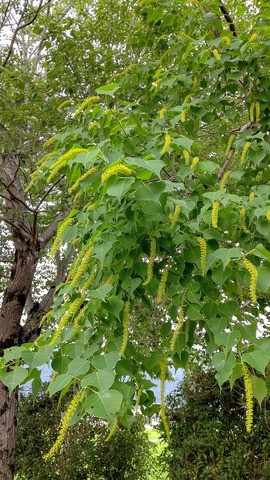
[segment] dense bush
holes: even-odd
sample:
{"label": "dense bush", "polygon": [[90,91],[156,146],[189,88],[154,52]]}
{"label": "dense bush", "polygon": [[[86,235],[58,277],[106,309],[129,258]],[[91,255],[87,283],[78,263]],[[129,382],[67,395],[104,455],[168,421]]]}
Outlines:
{"label": "dense bush", "polygon": [[214,372],[208,369],[204,369],[194,365],[186,375],[184,381],[168,398],[168,406],[171,429],[171,443],[165,451],[164,460],[169,466],[171,480],[269,480],[270,476],[270,414],[269,401],[265,401],[261,410],[257,402],[254,407],[254,422],[252,432],[248,435],[245,430],[245,406],[244,389],[242,381],[237,381],[233,390],[228,383],[220,390],[214,376]]}
{"label": "dense bush", "polygon": [[48,397],[43,391],[34,403],[31,395],[24,395],[20,397],[19,408],[19,416],[16,469],[17,479],[22,480],[85,480],[89,479],[94,480],[144,480],[150,475],[155,475],[155,460],[153,456],[153,446],[149,441],[142,420],[136,420],[129,429],[124,427],[118,427],[114,436],[108,442],[104,442],[108,434],[106,423],[90,416],[85,422],[77,424],[70,428],[67,435],[61,451],[54,460],[46,462],[43,458],[55,441],[61,417],[62,406],[57,404],[57,399]]}

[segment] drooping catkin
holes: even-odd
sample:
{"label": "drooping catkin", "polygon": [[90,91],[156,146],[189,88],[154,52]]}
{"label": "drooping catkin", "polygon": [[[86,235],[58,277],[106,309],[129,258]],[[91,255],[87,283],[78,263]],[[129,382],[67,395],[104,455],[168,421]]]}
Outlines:
{"label": "drooping catkin", "polygon": [[62,331],[64,327],[72,316],[79,308],[84,298],[78,297],[73,301],[68,309],[63,315],[60,321],[56,331],[55,331],[53,336],[50,342],[50,345],[54,345],[59,338],[60,338]]}
{"label": "drooping catkin", "polygon": [[227,170],[222,177],[220,181],[219,188],[221,189],[225,188],[225,185],[231,172],[230,170]]}
{"label": "drooping catkin", "polygon": [[253,123],[254,121],[254,116],[255,106],[255,102],[253,101],[250,106],[249,113],[249,117],[251,122]]}
{"label": "drooping catkin", "polygon": [[245,363],[242,362],[242,368],[244,384],[245,391],[246,405],[246,430],[249,434],[251,430],[253,422],[253,393],[252,382],[248,367],[247,367]]}
{"label": "drooping catkin", "polygon": [[149,260],[147,266],[147,277],[143,285],[146,286],[149,284],[153,277],[153,266],[155,261],[156,253],[156,243],[155,239],[152,238],[151,240],[150,249],[150,255]]}
{"label": "drooping catkin", "polygon": [[195,168],[196,166],[199,162],[199,157],[197,156],[196,155],[193,159],[191,166],[191,169]]}
{"label": "drooping catkin", "polygon": [[229,137],[226,148],[225,154],[226,158],[228,156],[232,146],[233,142],[236,137],[236,135],[235,134],[231,134]]}
{"label": "drooping catkin", "polygon": [[87,269],[88,267],[89,261],[91,257],[93,249],[93,246],[89,246],[82,259],[81,263],[71,281],[71,286],[76,286],[76,284],[77,282]]}
{"label": "drooping catkin", "polygon": [[246,208],[244,207],[243,206],[240,210],[240,227],[243,232],[248,234],[249,233],[250,233],[247,227],[246,226]]}
{"label": "drooping catkin", "polygon": [[249,288],[250,298],[252,302],[257,303],[256,291],[258,278],[258,272],[255,266],[246,258],[244,258],[243,261],[244,265],[248,271],[251,277],[250,279],[250,283]]}
{"label": "drooping catkin", "polygon": [[108,442],[112,437],[116,431],[118,424],[119,420],[118,415],[117,415],[110,431],[107,437],[106,436],[105,442]]}
{"label": "drooping catkin", "polygon": [[171,138],[169,134],[166,134],[165,136],[165,140],[164,145],[161,151],[160,150],[160,155],[161,155],[165,154],[168,150],[170,146],[171,142]]}
{"label": "drooping catkin", "polygon": [[255,106],[256,118],[256,122],[257,124],[260,120],[260,105],[259,101],[256,101]]}
{"label": "drooping catkin", "polygon": [[185,109],[187,108],[183,109],[180,115],[180,119],[182,123],[185,123],[186,119],[186,115],[187,109]]}
{"label": "drooping catkin", "polygon": [[48,183],[53,179],[58,172],[62,168],[66,165],[71,158],[78,154],[83,152],[87,152],[87,149],[83,148],[73,148],[58,158],[56,162],[50,167],[51,172],[47,180]]}
{"label": "drooping catkin", "polygon": [[189,340],[189,338],[190,325],[190,321],[188,318],[185,323],[185,340],[187,344]]}
{"label": "drooping catkin", "polygon": [[64,101],[60,104],[59,105],[57,108],[58,111],[60,111],[68,105],[69,105],[73,102],[69,99],[68,99]]}
{"label": "drooping catkin", "polygon": [[165,402],[165,390],[166,380],[167,366],[167,362],[163,361],[164,362],[160,362],[160,369],[161,373],[160,378],[160,414],[164,427],[166,435],[167,441],[169,444],[170,442],[170,432],[168,423],[166,415]]}
{"label": "drooping catkin", "polygon": [[74,320],[74,329],[77,329],[79,326],[80,320],[83,318],[86,311],[89,305],[87,302],[80,310],[78,314],[78,316],[77,314]]}
{"label": "drooping catkin", "polygon": [[121,358],[124,354],[127,346],[129,335],[129,331],[130,311],[130,304],[128,300],[125,304],[123,314],[123,337],[120,353]]}
{"label": "drooping catkin", "polygon": [[227,45],[228,47],[230,45],[231,41],[229,37],[228,36],[225,36],[221,37],[221,40],[225,42]]}
{"label": "drooping catkin", "polygon": [[98,96],[92,96],[88,98],[83,102],[82,103],[75,112],[74,115],[74,117],[77,117],[89,104],[98,102],[100,99],[100,97]]}
{"label": "drooping catkin", "polygon": [[248,41],[248,43],[251,43],[257,39],[258,35],[258,33],[255,33],[251,35]]}
{"label": "drooping catkin", "polygon": [[163,108],[159,111],[159,118],[163,119],[167,110],[165,107]]}
{"label": "drooping catkin", "polygon": [[107,168],[104,172],[101,177],[101,180],[104,184],[111,176],[116,175],[122,175],[129,176],[132,174],[132,170],[128,167],[122,164],[118,164]]}
{"label": "drooping catkin", "polygon": [[183,150],[183,154],[185,161],[185,165],[188,166],[190,161],[190,155],[188,151],[187,150]]}
{"label": "drooping catkin", "polygon": [[245,161],[247,153],[251,145],[251,142],[246,142],[246,143],[243,149],[240,160],[241,165],[243,165]]}
{"label": "drooping catkin", "polygon": [[157,295],[157,302],[158,306],[162,302],[166,286],[167,278],[168,278],[169,268],[170,267],[166,266],[163,271],[161,277],[158,288]]}
{"label": "drooping catkin", "polygon": [[176,343],[179,336],[180,331],[183,324],[184,319],[184,315],[183,308],[181,305],[178,312],[178,315],[177,324],[172,336],[170,344],[170,352],[173,353],[175,348]]}
{"label": "drooping catkin", "polygon": [[207,250],[207,246],[206,242],[203,237],[198,237],[197,240],[198,244],[199,242],[200,250],[200,259],[201,275],[204,276],[205,276],[206,272],[206,266]]}
{"label": "drooping catkin", "polygon": [[249,200],[251,201],[255,198],[255,194],[252,190],[249,195]]}
{"label": "drooping catkin", "polygon": [[49,253],[49,257],[51,258],[56,254],[60,247],[62,243],[62,236],[68,226],[69,226],[73,219],[72,217],[67,217],[61,224],[58,229],[57,235],[56,236],[52,247]]}
{"label": "drooping catkin", "polygon": [[69,194],[73,193],[78,187],[82,181],[88,177],[88,176],[97,171],[99,167],[98,166],[94,166],[89,169],[77,179],[73,185],[68,189]]}
{"label": "drooping catkin", "polygon": [[218,218],[220,202],[218,201],[214,201],[212,205],[211,223],[213,228],[217,228],[218,226]]}
{"label": "drooping catkin", "polygon": [[61,423],[58,436],[54,444],[51,448],[49,452],[43,457],[46,460],[50,459],[52,456],[56,454],[64,440],[67,431],[69,426],[70,421],[73,417],[79,404],[83,398],[83,396],[84,392],[81,390],[77,392],[77,393],[72,400],[61,422]]}
{"label": "drooping catkin", "polygon": [[176,205],[172,214],[169,214],[169,218],[170,226],[172,229],[174,228],[178,219],[179,215],[181,211],[181,207],[180,205]]}
{"label": "drooping catkin", "polygon": [[221,58],[217,49],[215,47],[212,51],[213,54],[218,61],[222,60],[221,59]]}
{"label": "drooping catkin", "polygon": [[267,220],[269,220],[270,222],[270,210],[267,210],[266,215]]}
{"label": "drooping catkin", "polygon": [[45,394],[49,394],[50,388],[49,388],[52,383],[53,383],[56,378],[58,374],[57,370],[56,372],[55,370],[49,382],[47,389],[45,390]]}
{"label": "drooping catkin", "polygon": [[141,397],[142,393],[142,389],[143,388],[139,387],[137,392],[137,396],[135,406],[135,416],[138,413],[140,402]]}

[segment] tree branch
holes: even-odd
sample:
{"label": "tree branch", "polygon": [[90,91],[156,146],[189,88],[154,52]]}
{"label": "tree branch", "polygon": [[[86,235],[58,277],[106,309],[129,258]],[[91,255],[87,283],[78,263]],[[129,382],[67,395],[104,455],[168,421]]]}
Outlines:
{"label": "tree branch", "polygon": [[41,249],[45,247],[50,240],[52,239],[56,232],[58,227],[59,222],[63,220],[68,214],[68,212],[63,212],[65,213],[60,213],[56,218],[47,228],[39,238],[39,242]]}
{"label": "tree branch", "polygon": [[226,21],[229,25],[229,27],[233,35],[233,36],[237,37],[237,34],[235,26],[233,21],[226,7],[223,5],[222,0],[220,0],[221,6],[220,4],[220,9],[223,14]]}

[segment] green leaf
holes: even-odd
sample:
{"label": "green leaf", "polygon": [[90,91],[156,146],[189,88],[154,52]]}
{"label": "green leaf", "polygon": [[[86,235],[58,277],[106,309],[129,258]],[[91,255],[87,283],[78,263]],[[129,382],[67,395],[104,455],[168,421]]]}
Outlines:
{"label": "green leaf", "polygon": [[104,391],[97,393],[88,396],[84,404],[85,411],[92,415],[109,421],[113,421],[115,415],[120,409],[123,399],[123,395],[119,391],[111,389],[113,390]]}
{"label": "green leaf", "polygon": [[201,310],[200,305],[191,305],[188,309],[186,313],[187,316],[192,320],[198,320],[203,319],[203,317],[201,313]]}
{"label": "green leaf", "polygon": [[99,259],[102,265],[107,254],[109,252],[113,245],[113,243],[109,242],[102,242],[104,243],[100,243],[96,244],[93,250],[93,257],[94,257]]}
{"label": "green leaf", "polygon": [[155,183],[149,184],[145,186],[140,187],[136,192],[135,195],[137,200],[140,201],[150,201],[159,202],[159,199],[161,195],[164,191],[167,185],[163,182],[157,182]]}
{"label": "green leaf", "polygon": [[39,392],[42,386],[42,382],[40,377],[41,373],[41,371],[37,371],[37,373],[32,382],[32,395],[34,400],[36,399]]}
{"label": "green leaf", "polygon": [[49,345],[45,345],[40,347],[37,351],[26,350],[22,353],[22,357],[26,364],[28,364],[31,369],[45,364],[46,363],[50,360],[50,357],[54,349],[54,346]]}
{"label": "green leaf", "polygon": [[183,136],[179,136],[179,137],[171,139],[171,145],[175,144],[190,152],[191,150],[192,144],[193,146],[194,141],[190,139],[187,137]]}
{"label": "green leaf", "polygon": [[224,349],[225,353],[226,353],[235,346],[240,336],[240,333],[236,331],[232,331],[234,332],[223,332],[216,335],[215,336],[215,340],[216,344],[220,346],[224,346]]}
{"label": "green leaf", "polygon": [[23,350],[24,351],[25,351],[25,347],[24,346],[18,347],[14,346],[4,350],[4,359],[6,363],[12,360],[14,360],[20,358],[21,358]]}
{"label": "green leaf", "polygon": [[97,356],[92,359],[91,363],[95,369],[99,370],[112,370],[121,357],[120,356],[118,352],[113,351],[106,354]]}
{"label": "green leaf", "polygon": [[123,281],[122,286],[123,289],[129,293],[133,293],[142,282],[143,281],[139,278],[130,278]]}
{"label": "green leaf", "polygon": [[62,374],[57,376],[53,382],[49,385],[49,388],[50,396],[54,395],[57,392],[64,389],[66,387],[71,383],[73,379],[70,375],[66,373],[67,374]]}
{"label": "green leaf", "polygon": [[265,266],[261,266],[257,268],[258,274],[258,290],[262,291],[264,293],[268,293],[270,286],[270,268],[264,267]]}
{"label": "green leaf", "polygon": [[233,271],[229,268],[228,267],[224,269],[222,265],[220,265],[215,268],[214,269],[212,273],[212,278],[217,285],[221,287],[223,286],[223,285],[230,276],[232,275]]}
{"label": "green leaf", "polygon": [[270,359],[270,352],[268,352],[261,350],[255,350],[252,352],[243,354],[242,356],[242,360],[247,363],[258,371],[264,375],[266,366],[267,366]]}
{"label": "green leaf", "polygon": [[89,360],[85,359],[78,359],[76,358],[70,362],[68,370],[71,376],[76,377],[85,374],[89,371],[90,365],[90,364]]}
{"label": "green leaf", "polygon": [[108,294],[112,289],[113,288],[111,284],[110,286],[109,284],[107,285],[103,285],[98,288],[95,290],[89,290],[87,293],[90,297],[102,300],[103,301],[105,301],[105,299]]}
{"label": "green leaf", "polygon": [[253,254],[268,261],[270,261],[270,251],[265,248],[262,244],[258,244],[255,248],[250,251],[249,250],[249,254]]}
{"label": "green leaf", "polygon": [[107,84],[100,87],[96,89],[96,93],[99,95],[106,95],[113,96],[114,94],[120,87],[117,83],[112,83],[114,84]]}
{"label": "green leaf", "polygon": [[126,157],[126,162],[131,165],[135,165],[143,169],[145,169],[153,173],[159,177],[160,177],[160,173],[161,169],[165,166],[164,162],[160,160],[146,160],[139,158],[135,157]]}
{"label": "green leaf", "polygon": [[122,299],[117,296],[109,296],[111,297],[107,297],[104,307],[108,312],[112,313],[115,317],[119,318],[121,310],[123,309],[124,303]]}
{"label": "green leaf", "polygon": [[238,259],[241,258],[242,254],[242,249],[239,247],[236,247],[232,248],[220,248],[211,254],[210,254],[212,258],[216,260],[218,259],[222,261],[223,262],[223,266],[226,267],[228,263],[232,260]]}
{"label": "green leaf", "polygon": [[15,366],[11,371],[7,372],[0,372],[0,379],[8,388],[11,394],[14,389],[19,385],[22,384],[27,377],[28,375],[28,370],[19,366]]}
{"label": "green leaf", "polygon": [[108,390],[112,385],[114,381],[115,377],[115,373],[110,370],[109,370],[103,369],[105,370],[101,370],[93,372],[87,375],[82,379],[81,383],[81,387],[83,388],[88,386],[92,386],[96,388],[101,391],[106,390]]}
{"label": "green leaf", "polygon": [[251,374],[252,387],[253,395],[257,400],[260,405],[264,399],[267,395],[267,386],[266,388],[265,380],[259,377],[252,375]]}
{"label": "green leaf", "polygon": [[120,201],[122,197],[124,197],[128,191],[131,185],[135,182],[135,177],[130,177],[132,178],[120,178],[107,189],[107,194],[115,197]]}

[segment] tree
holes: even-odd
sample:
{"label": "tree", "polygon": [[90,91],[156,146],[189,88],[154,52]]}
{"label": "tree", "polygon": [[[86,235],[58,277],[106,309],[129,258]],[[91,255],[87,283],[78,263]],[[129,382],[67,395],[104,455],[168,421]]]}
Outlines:
{"label": "tree", "polygon": [[[221,385],[230,378],[231,383],[243,373],[255,396],[267,394],[263,379],[252,374],[252,367],[263,375],[269,359],[269,337],[257,338],[257,329],[264,335],[268,312],[266,308],[269,291],[269,175],[266,171],[269,155],[267,118],[268,112],[268,91],[267,70],[269,61],[267,43],[269,9],[264,1],[259,6],[205,1],[198,3],[144,1],[133,4],[134,27],[128,43],[131,62],[121,73],[117,72],[83,102],[67,107],[64,127],[46,145],[54,145],[33,175],[27,194],[39,204],[44,195],[54,192],[50,217],[55,219],[55,211],[63,210],[65,219],[60,225],[51,251],[72,267],[64,282],[60,280],[52,309],[43,320],[43,334],[33,343],[22,344],[19,349],[5,348],[0,379],[12,390],[28,378],[34,378],[34,391],[39,387],[39,365],[52,361],[56,376],[50,386],[51,395],[61,390],[62,397],[75,382],[79,390],[66,413],[66,425],[76,409],[82,417],[89,413],[109,421],[113,430],[117,417],[126,425],[130,423],[134,406],[140,404],[141,409],[149,415],[158,411],[146,374],[162,377],[161,416],[169,438],[164,403],[164,386],[169,362],[177,368],[185,366],[198,330],[202,332],[217,372],[216,378]],[[156,324],[155,335],[142,336],[142,331],[151,332]],[[61,445],[59,438],[51,454]],[[16,319],[16,337],[20,320]],[[22,360],[29,368],[21,368]]]}
{"label": "tree", "polygon": [[171,428],[171,444],[167,446],[163,461],[169,466],[171,479],[224,479],[249,480],[258,478],[263,479],[269,478],[269,398],[263,402],[262,407],[257,402],[254,409],[254,424],[251,435],[245,432],[245,396],[243,382],[238,379],[232,389],[227,381],[220,391],[214,376],[215,372],[208,366],[194,363],[186,372],[183,383],[168,397],[167,402]]}

